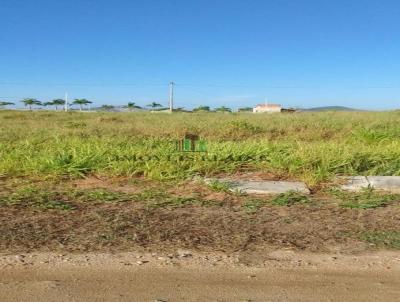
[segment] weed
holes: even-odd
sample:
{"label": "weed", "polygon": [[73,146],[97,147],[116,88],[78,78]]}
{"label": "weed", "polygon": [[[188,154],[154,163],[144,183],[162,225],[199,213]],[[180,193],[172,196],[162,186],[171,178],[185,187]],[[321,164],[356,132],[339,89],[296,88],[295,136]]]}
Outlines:
{"label": "weed", "polygon": [[400,198],[400,195],[386,194],[380,193],[373,190],[373,188],[366,188],[360,192],[347,192],[336,189],[331,189],[330,192],[331,194],[340,200],[340,205],[345,208],[370,209],[387,206],[390,203]]}
{"label": "weed", "polygon": [[243,208],[245,208],[247,212],[253,213],[254,212],[255,212],[264,205],[266,204],[266,201],[258,199],[250,199],[243,204]]}
{"label": "weed", "polygon": [[74,121],[68,121],[65,126],[66,128],[77,129],[82,128],[87,126],[88,125],[84,122]]}
{"label": "weed", "polygon": [[[94,113],[85,115],[74,112],[68,113],[54,112],[24,112],[0,111],[0,140],[0,173],[11,177],[26,176],[80,177],[93,173],[114,176],[127,176],[138,175],[157,180],[183,180],[195,175],[208,176],[220,173],[233,173],[258,170],[277,175],[286,175],[305,181],[311,186],[329,180],[336,175],[400,175],[400,143],[398,139],[400,132],[400,115],[396,112],[304,113],[293,115],[266,115],[232,114],[227,115],[210,113],[161,115],[142,113]],[[237,160],[201,160],[201,155],[191,160],[176,160],[175,142],[181,139],[187,131],[194,132],[206,140],[208,155],[220,158],[232,157]],[[153,160],[138,158],[153,155]],[[253,160],[261,156],[265,160]]]}
{"label": "weed", "polygon": [[288,191],[290,192],[280,194],[272,200],[272,204],[280,206],[291,206],[296,204],[300,204],[309,203],[310,199],[305,195],[295,191]]}
{"label": "weed", "polygon": [[400,249],[400,232],[398,231],[370,231],[362,234],[360,238],[363,240],[375,245],[379,247],[384,247],[396,249]]}
{"label": "weed", "polygon": [[135,195],[135,199],[141,201],[149,201],[163,199],[170,197],[170,195],[164,191],[160,191],[152,189],[149,189]]}
{"label": "weed", "polygon": [[102,189],[96,189],[94,190],[77,190],[67,193],[71,199],[75,201],[84,202],[104,203],[117,202],[124,202],[129,201],[134,199],[134,196],[120,192],[110,191]]}
{"label": "weed", "polygon": [[190,204],[200,204],[202,203],[198,200],[194,198],[190,197],[169,197],[164,199],[155,201],[155,202],[149,204],[149,207],[154,208],[159,208],[157,207],[166,208],[173,207],[171,208],[179,207]]}
{"label": "weed", "polygon": [[0,197],[0,204],[24,206],[37,208],[44,209],[49,209],[70,210],[73,208],[70,204],[65,202],[58,193],[36,188],[37,187],[24,187],[18,189],[14,192],[6,196]]}
{"label": "weed", "polygon": [[220,181],[216,180],[212,180],[208,185],[210,189],[216,192],[227,192],[225,193],[231,192],[231,185],[227,182]]}

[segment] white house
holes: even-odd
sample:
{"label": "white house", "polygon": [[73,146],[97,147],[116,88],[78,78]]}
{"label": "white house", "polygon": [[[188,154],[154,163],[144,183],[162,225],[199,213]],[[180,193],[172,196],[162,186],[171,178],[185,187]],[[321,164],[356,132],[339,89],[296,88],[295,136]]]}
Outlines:
{"label": "white house", "polygon": [[272,113],[281,112],[282,110],[282,106],[279,104],[257,104],[253,109],[253,113]]}

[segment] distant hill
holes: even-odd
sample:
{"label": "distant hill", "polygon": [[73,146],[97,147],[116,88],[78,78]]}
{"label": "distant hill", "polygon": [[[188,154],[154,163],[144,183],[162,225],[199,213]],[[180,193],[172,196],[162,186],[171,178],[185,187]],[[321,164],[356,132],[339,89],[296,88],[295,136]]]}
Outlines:
{"label": "distant hill", "polygon": [[362,111],[360,110],[343,106],[325,106],[323,107],[317,107],[306,109],[301,110],[304,111],[311,111],[315,112],[324,111]]}

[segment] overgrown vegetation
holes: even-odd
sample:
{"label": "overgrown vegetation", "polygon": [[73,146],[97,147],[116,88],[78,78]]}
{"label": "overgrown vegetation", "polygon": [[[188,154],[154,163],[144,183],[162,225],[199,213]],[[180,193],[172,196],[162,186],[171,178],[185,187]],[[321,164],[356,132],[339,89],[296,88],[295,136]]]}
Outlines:
{"label": "overgrown vegetation", "polygon": [[342,207],[349,208],[368,209],[386,206],[390,203],[397,200],[398,202],[400,199],[400,195],[394,194],[389,194],[375,191],[373,188],[367,188],[360,192],[350,192],[342,191],[338,189],[331,189],[330,194],[339,199],[339,203]]}
{"label": "overgrown vegetation", "polygon": [[227,182],[225,182],[217,180],[213,180],[209,182],[208,187],[212,190],[216,192],[230,192],[231,190],[231,185]]}
{"label": "overgrown vegetation", "polygon": [[398,231],[370,231],[362,234],[361,239],[366,241],[378,247],[383,247],[387,248],[400,249],[400,232]]}
{"label": "overgrown vegetation", "polygon": [[74,190],[70,192],[65,193],[68,198],[74,201],[81,202],[105,203],[114,202],[112,203],[119,202],[132,201],[136,195],[131,194],[127,194],[103,189],[92,189],[90,190]]}
{"label": "overgrown vegetation", "polygon": [[305,203],[309,203],[310,199],[305,195],[295,191],[288,191],[290,192],[280,194],[272,200],[272,204],[280,206],[291,206],[297,204]]}
{"label": "overgrown vegetation", "polygon": [[[382,175],[400,175],[400,112],[336,112],[260,115],[233,113],[178,113],[172,114],[131,113],[27,112],[0,111],[0,175],[16,176],[69,177],[80,177],[90,174],[113,176],[144,176],[151,179],[184,179],[195,175],[210,176],[227,173],[256,170],[306,181],[311,186],[328,180],[337,175],[377,174]],[[183,154],[175,151],[176,142],[189,132],[197,134],[207,141],[208,154]]]}
{"label": "overgrown vegetation", "polygon": [[31,186],[24,187],[18,188],[13,192],[7,195],[0,195],[0,204],[21,206],[26,207],[30,207],[42,209],[51,209],[66,210],[70,210],[74,207],[65,201],[62,195],[57,192],[55,192],[44,190]]}
{"label": "overgrown vegetation", "polygon": [[49,209],[64,210],[71,210],[75,209],[74,205],[82,204],[91,205],[97,205],[109,203],[136,202],[140,202],[150,208],[172,208],[181,207],[187,205],[196,205],[205,206],[218,203],[204,200],[194,194],[187,196],[179,196],[172,194],[160,190],[148,189],[138,193],[125,193],[111,190],[95,188],[89,189],[72,189],[66,190],[54,188],[42,188],[31,185],[22,185],[10,193],[1,192],[0,197],[0,206],[17,206],[25,208]]}
{"label": "overgrown vegetation", "polygon": [[247,212],[252,213],[256,212],[259,209],[267,203],[267,201],[265,200],[252,198],[248,200],[243,204],[243,208],[245,208]]}

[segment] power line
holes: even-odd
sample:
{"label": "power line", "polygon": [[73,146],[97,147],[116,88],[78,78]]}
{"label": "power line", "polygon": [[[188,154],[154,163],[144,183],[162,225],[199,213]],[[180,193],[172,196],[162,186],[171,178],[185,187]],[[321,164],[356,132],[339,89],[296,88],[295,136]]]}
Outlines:
{"label": "power line", "polygon": [[118,84],[96,83],[46,83],[48,84],[43,83],[11,82],[0,82],[1,87],[2,86],[8,86],[6,85],[15,86],[68,86],[72,86],[93,87],[100,87],[105,86],[109,87],[140,86],[155,86],[164,87],[168,84],[154,83],[124,83]]}

